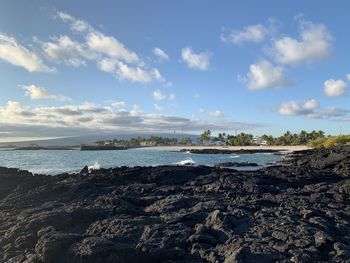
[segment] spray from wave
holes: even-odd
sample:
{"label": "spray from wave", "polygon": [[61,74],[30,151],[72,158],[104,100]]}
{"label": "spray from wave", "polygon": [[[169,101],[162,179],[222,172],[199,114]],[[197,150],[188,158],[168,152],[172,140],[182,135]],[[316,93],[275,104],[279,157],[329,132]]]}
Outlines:
{"label": "spray from wave", "polygon": [[97,161],[93,164],[95,165],[89,166],[88,165],[88,169],[91,170],[96,170],[100,169],[100,165],[98,161]]}
{"label": "spray from wave", "polygon": [[194,159],[188,158],[190,159],[187,159],[180,161],[174,164],[179,165],[188,166],[196,164],[194,163],[196,162],[192,160]]}

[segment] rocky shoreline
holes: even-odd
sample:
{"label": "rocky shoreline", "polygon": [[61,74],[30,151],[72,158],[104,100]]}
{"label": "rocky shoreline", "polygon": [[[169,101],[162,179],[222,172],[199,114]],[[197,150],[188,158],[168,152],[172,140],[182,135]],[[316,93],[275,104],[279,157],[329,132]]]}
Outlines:
{"label": "rocky shoreline", "polygon": [[28,263],[55,262],[228,262],[348,262],[350,254],[350,146],[327,150],[310,150],[294,154],[285,164],[253,171],[237,171],[230,169],[200,166],[196,167],[169,166],[104,169],[90,171],[85,168],[78,174],[64,174],[56,176],[35,175],[15,169],[0,168],[0,262],[24,262]]}

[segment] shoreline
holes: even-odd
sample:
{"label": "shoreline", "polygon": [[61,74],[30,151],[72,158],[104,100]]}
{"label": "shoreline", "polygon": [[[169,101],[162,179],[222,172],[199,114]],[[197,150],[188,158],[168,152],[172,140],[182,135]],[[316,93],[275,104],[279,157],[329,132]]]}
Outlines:
{"label": "shoreline", "polygon": [[138,148],[136,149],[158,150],[163,151],[180,151],[184,149],[189,150],[222,150],[233,151],[246,150],[257,151],[261,150],[262,151],[266,150],[277,151],[283,151],[290,152],[303,151],[313,149],[310,147],[302,145],[297,145],[299,146],[154,146],[150,147]]}
{"label": "shoreline", "polygon": [[311,261],[332,262],[343,262],[350,257],[350,225],[348,221],[350,214],[350,146],[330,149],[318,149],[298,154],[285,161],[286,165],[278,165],[255,171],[237,171],[229,169],[203,166],[191,167],[186,166],[124,167],[94,170],[90,171],[86,168],[75,174],[37,175],[15,169],[0,168],[0,262],[57,262],[57,256],[61,262],[79,263],[84,262],[217,262],[307,262]]}

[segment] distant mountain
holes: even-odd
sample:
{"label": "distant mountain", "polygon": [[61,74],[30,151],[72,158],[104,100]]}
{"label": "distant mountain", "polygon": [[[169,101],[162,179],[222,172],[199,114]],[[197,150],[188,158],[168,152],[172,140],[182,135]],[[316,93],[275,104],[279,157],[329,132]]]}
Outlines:
{"label": "distant mountain", "polygon": [[86,135],[75,137],[69,137],[53,139],[45,140],[37,140],[18,142],[12,142],[0,143],[0,146],[12,145],[17,146],[28,146],[32,144],[35,144],[39,146],[71,146],[85,144],[94,144],[97,140],[120,139],[126,139],[135,138],[139,136],[142,137],[148,138],[152,136],[158,136],[170,138],[175,138],[180,139],[184,137],[190,137],[194,142],[198,139],[198,135],[188,134],[183,134],[162,133],[136,133],[132,134],[110,134],[90,135]]}

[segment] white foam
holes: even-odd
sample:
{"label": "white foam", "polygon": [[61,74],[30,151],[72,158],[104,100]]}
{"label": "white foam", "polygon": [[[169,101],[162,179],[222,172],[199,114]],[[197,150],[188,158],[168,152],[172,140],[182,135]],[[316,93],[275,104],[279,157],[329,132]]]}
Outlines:
{"label": "white foam", "polygon": [[232,155],[234,156],[230,156],[230,158],[235,159],[235,158],[239,158],[241,156],[237,155]]}
{"label": "white foam", "polygon": [[89,166],[88,165],[88,169],[91,170],[96,170],[100,169],[100,165],[98,161],[97,161],[93,164],[95,165]]}
{"label": "white foam", "polygon": [[187,165],[185,166],[189,165],[193,165],[196,163],[190,158],[188,159],[187,159],[180,161],[174,164],[181,165]]}

